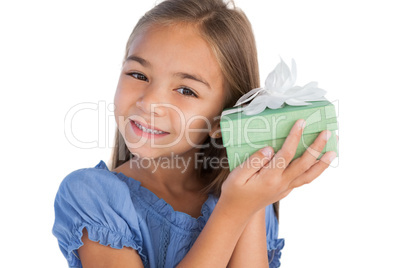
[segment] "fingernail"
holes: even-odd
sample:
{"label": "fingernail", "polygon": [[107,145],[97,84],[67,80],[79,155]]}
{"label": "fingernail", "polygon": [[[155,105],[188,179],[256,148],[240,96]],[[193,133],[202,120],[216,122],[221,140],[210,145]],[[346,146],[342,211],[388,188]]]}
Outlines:
{"label": "fingernail", "polygon": [[328,129],[325,134],[324,132],[324,140],[327,141],[328,141],[332,134],[330,130],[329,132]]}
{"label": "fingernail", "polygon": [[300,120],[299,122],[299,126],[302,131],[304,129],[306,124],[305,120]]}
{"label": "fingernail", "polygon": [[262,149],[261,148],[261,152],[267,157],[270,157],[271,156],[273,152],[272,153],[272,148],[270,147],[266,147]]}
{"label": "fingernail", "polygon": [[329,157],[329,161],[332,162],[337,156],[338,155],[334,152],[333,151]]}

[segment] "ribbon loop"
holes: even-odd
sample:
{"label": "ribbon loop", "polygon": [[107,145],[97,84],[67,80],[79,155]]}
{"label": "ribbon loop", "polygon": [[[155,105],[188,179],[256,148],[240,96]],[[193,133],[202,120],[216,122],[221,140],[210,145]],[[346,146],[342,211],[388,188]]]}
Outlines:
{"label": "ribbon loop", "polygon": [[[223,112],[221,116],[242,111],[245,115],[253,115],[263,112],[266,108],[275,109],[282,108],[285,104],[293,106],[300,106],[311,105],[310,101],[316,101],[325,100],[324,96],[326,91],[318,87],[317,82],[311,82],[302,87],[298,86],[295,86],[297,75],[296,64],[293,58],[291,70],[285,62],[281,59],[281,62],[277,64],[276,68],[268,75],[265,81],[265,86],[262,88],[256,88],[243,95],[236,103],[234,107],[243,105],[237,109],[229,110]],[[249,105],[244,105],[249,101]]]}

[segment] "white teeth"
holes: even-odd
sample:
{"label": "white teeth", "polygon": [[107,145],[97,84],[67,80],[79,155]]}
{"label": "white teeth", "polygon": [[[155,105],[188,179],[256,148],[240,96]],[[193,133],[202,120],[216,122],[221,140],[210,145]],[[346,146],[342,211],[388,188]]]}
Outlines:
{"label": "white teeth", "polygon": [[144,132],[150,133],[153,134],[162,134],[166,132],[154,130],[148,129],[144,127],[136,122],[134,122],[136,126],[142,130]]}

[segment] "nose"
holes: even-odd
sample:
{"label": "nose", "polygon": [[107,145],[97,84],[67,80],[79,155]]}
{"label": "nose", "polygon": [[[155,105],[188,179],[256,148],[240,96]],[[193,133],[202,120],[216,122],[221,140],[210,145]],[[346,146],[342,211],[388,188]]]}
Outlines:
{"label": "nose", "polygon": [[150,84],[149,86],[145,88],[142,94],[136,102],[136,106],[140,109],[146,114],[150,114],[149,115],[153,114],[157,116],[163,116],[165,112],[164,113],[163,104],[165,104],[161,101],[164,99],[163,94],[161,88]]}

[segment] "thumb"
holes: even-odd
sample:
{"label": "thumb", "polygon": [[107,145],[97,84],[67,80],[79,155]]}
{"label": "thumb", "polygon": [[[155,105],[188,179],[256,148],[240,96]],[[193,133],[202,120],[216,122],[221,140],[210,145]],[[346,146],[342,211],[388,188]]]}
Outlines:
{"label": "thumb", "polygon": [[273,148],[269,146],[261,149],[256,152],[249,157],[242,163],[235,168],[232,172],[234,176],[241,178],[245,182],[253,175],[256,173],[263,167],[273,158],[274,152]]}

